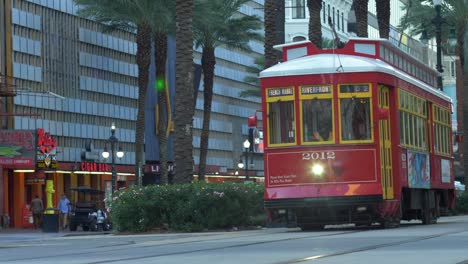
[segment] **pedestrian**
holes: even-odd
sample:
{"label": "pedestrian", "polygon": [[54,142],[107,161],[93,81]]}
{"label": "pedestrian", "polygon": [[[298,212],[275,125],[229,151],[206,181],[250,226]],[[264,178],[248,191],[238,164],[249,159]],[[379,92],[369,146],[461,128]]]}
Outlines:
{"label": "pedestrian", "polygon": [[58,206],[60,217],[60,224],[62,228],[62,229],[66,229],[68,226],[68,215],[70,211],[70,202],[66,196],[64,192],[60,201]]}
{"label": "pedestrian", "polygon": [[44,211],[43,203],[41,199],[40,200],[37,194],[34,199],[31,202],[31,204],[30,209],[33,215],[33,221],[34,229],[40,228],[41,224],[43,209]]}

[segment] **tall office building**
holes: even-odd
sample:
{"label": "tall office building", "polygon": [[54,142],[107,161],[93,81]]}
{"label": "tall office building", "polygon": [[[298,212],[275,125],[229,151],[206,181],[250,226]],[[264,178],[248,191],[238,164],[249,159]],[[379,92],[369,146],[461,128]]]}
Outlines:
{"label": "tall office building", "polygon": [[[26,226],[24,215],[25,207],[36,194],[43,198],[47,195],[46,182],[52,183],[55,190],[52,200],[56,206],[57,197],[71,187],[83,185],[109,191],[111,178],[109,161],[103,159],[101,155],[111,134],[110,127],[113,122],[116,126],[116,136],[125,154],[122,159],[117,159],[117,188],[135,184],[135,132],[138,96],[135,34],[127,31],[104,32],[104,26],[91,20],[77,16],[78,6],[71,0],[0,0],[0,41],[1,53],[0,74],[11,77],[14,82],[15,97],[0,97],[2,133],[1,147],[22,147],[10,157],[0,156],[0,214],[10,217],[10,225],[17,227]],[[248,135],[247,118],[260,108],[260,98],[240,98],[239,93],[244,90],[257,88],[244,81],[247,66],[253,65],[254,57],[263,55],[263,43],[252,41],[253,54],[220,47],[215,51],[217,56],[208,158],[208,171],[214,175],[234,175],[243,150],[242,143]],[[195,168],[199,161],[199,141],[202,124],[203,106],[203,84],[201,82],[194,120],[194,156]],[[263,0],[254,0],[242,6],[240,13],[246,15],[258,15],[263,18]],[[260,157],[256,157],[254,166],[260,176],[264,168]],[[200,62],[200,49],[195,54],[195,64]],[[147,153],[157,146],[146,144]],[[7,111],[11,116],[12,123],[7,124]],[[29,149],[23,139],[27,139]],[[152,158],[160,158],[158,154]]]}

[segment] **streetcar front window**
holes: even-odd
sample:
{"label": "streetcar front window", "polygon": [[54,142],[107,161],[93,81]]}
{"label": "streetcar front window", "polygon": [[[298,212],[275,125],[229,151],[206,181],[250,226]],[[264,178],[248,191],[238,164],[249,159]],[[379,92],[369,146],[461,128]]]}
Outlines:
{"label": "streetcar front window", "polygon": [[276,101],[268,104],[268,112],[269,144],[274,144],[295,143],[295,126],[294,105],[294,101]]}
{"label": "streetcar front window", "polygon": [[302,132],[304,142],[323,142],[332,141],[333,139],[332,130],[333,132],[332,107],[332,99],[313,99],[309,100],[302,100],[303,131]]}
{"label": "streetcar front window", "polygon": [[341,127],[342,139],[350,141],[353,140],[372,140],[371,127],[371,123],[370,98],[356,98],[343,98],[340,100],[341,118]]}

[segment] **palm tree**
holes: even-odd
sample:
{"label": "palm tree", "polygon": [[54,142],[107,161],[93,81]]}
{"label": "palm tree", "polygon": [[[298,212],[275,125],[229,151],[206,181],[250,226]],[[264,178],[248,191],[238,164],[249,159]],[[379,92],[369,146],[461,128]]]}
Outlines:
{"label": "palm tree", "polygon": [[192,25],[194,4],[194,0],[176,0],[176,87],[175,110],[175,143],[174,147],[176,170],[174,183],[190,183],[193,178],[193,140],[192,131],[194,111],[193,66],[193,36]]}
{"label": "palm tree", "polygon": [[279,60],[277,51],[272,47],[276,44],[276,21],[275,23],[276,15],[276,0],[264,0],[264,21],[265,37],[264,48],[265,64],[265,68],[268,68],[276,64]]}
{"label": "palm tree", "polygon": [[357,36],[367,38],[368,36],[368,1],[370,0],[354,0],[353,4],[356,18],[356,26]]}
{"label": "palm tree", "polygon": [[250,52],[251,48],[248,44],[250,40],[262,40],[259,30],[261,29],[261,20],[255,16],[241,16],[238,12],[241,6],[250,0],[214,0],[206,1],[195,1],[194,33],[196,46],[202,48],[202,54],[201,63],[203,72],[204,88],[204,107],[203,126],[201,134],[200,149],[199,176],[199,180],[204,180],[208,147],[209,129],[213,91],[213,87],[214,71],[216,62],[215,51],[216,47],[221,45]]}
{"label": "palm tree", "polygon": [[244,82],[248,83],[256,87],[258,89],[252,90],[245,90],[239,93],[240,98],[241,97],[259,97],[261,96],[260,89],[259,74],[264,68],[265,70],[265,57],[263,56],[259,56],[254,59],[254,65],[246,67],[246,71],[253,75],[247,76],[244,78]]}
{"label": "palm tree", "polygon": [[322,6],[322,0],[307,0],[307,4],[309,12],[308,39],[318,48],[322,48],[322,29],[320,17],[320,13]]}
{"label": "palm tree", "polygon": [[160,170],[161,184],[168,184],[168,167],[167,169],[168,153],[167,141],[168,135],[168,118],[170,109],[168,109],[167,98],[166,74],[167,46],[167,35],[174,33],[174,27],[175,3],[171,0],[160,0],[156,1],[146,0],[152,2],[153,16],[151,27],[153,29],[154,49],[154,54],[156,70],[156,86],[158,98],[158,133]]}
{"label": "palm tree", "polygon": [[379,34],[380,38],[384,38],[387,39],[389,38],[390,26],[390,12],[391,14],[390,5],[390,0],[376,0],[377,20],[378,20]]}
{"label": "palm tree", "polygon": [[145,107],[146,93],[148,84],[151,48],[151,30],[152,9],[149,5],[152,1],[108,0],[95,1],[93,0],[75,0],[76,3],[83,7],[80,11],[80,15],[92,18],[98,22],[105,23],[112,28],[130,29],[137,30],[136,38],[137,48],[136,60],[138,67],[138,85],[139,89],[138,100],[138,109],[136,125],[136,175],[138,175],[138,166],[144,162],[144,140],[145,118]]}

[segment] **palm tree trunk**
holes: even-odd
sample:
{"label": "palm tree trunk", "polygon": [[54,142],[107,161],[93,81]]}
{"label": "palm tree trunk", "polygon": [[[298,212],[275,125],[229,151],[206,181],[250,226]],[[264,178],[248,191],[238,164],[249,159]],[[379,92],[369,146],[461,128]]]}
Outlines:
{"label": "palm tree trunk", "polygon": [[[459,31],[458,42],[460,61],[462,65],[463,71],[463,96],[462,100],[463,104],[463,124],[464,122],[463,130],[464,134],[463,149],[464,173],[464,184],[467,185],[468,183],[468,100],[466,100],[468,97],[468,56],[464,53],[468,51],[468,31],[466,31],[466,24],[463,31]],[[468,188],[464,190],[468,193]]]}
{"label": "palm tree trunk", "polygon": [[174,139],[175,139],[174,145],[175,173],[174,183],[190,183],[193,178],[193,140],[192,131],[194,111],[193,64],[193,36],[192,25],[194,4],[193,0],[176,0],[176,91],[174,119],[175,123]]}
{"label": "palm tree trunk", "polygon": [[211,110],[212,101],[213,93],[213,84],[215,64],[216,63],[214,49],[213,47],[204,47],[203,50],[201,63],[203,72],[204,82],[204,108],[203,125],[201,134],[200,147],[199,177],[199,181],[203,181],[205,176],[206,170],[206,162],[208,149],[209,137],[209,129]]}
{"label": "palm tree trunk", "polygon": [[265,68],[268,68],[274,65],[278,62],[277,53],[273,47],[276,42],[276,28],[275,23],[276,15],[275,0],[265,0],[264,7],[264,16],[265,38],[264,46],[265,60]]}
{"label": "palm tree trunk", "polygon": [[320,13],[322,6],[322,1],[320,0],[307,0],[307,4],[309,12],[308,39],[318,48],[322,48],[322,27],[320,17]]}
{"label": "palm tree trunk", "polygon": [[382,38],[389,39],[390,25],[390,16],[391,12],[390,7],[390,0],[375,0],[376,4],[377,13],[377,17],[379,30],[379,34],[380,38]]}
{"label": "palm tree trunk", "polygon": [[356,19],[356,26],[357,36],[367,38],[368,36],[368,1],[370,0],[354,0],[354,4]]}
{"label": "palm tree trunk", "polygon": [[136,125],[136,136],[135,140],[136,146],[135,150],[136,162],[136,175],[139,175],[139,166],[144,163],[144,152],[145,108],[146,94],[149,77],[149,71],[151,51],[151,29],[149,25],[145,23],[138,24],[136,40],[137,44],[137,50],[136,59],[139,73],[138,76],[138,85],[139,89],[138,96],[138,109]]}
{"label": "palm tree trunk", "polygon": [[154,37],[155,46],[154,53],[156,69],[156,73],[158,101],[158,111],[159,115],[158,122],[158,128],[159,154],[160,170],[161,184],[168,184],[168,172],[167,163],[168,159],[167,157],[168,153],[167,146],[167,118],[168,114],[167,111],[166,88],[166,70],[167,48],[167,35],[155,32]]}

